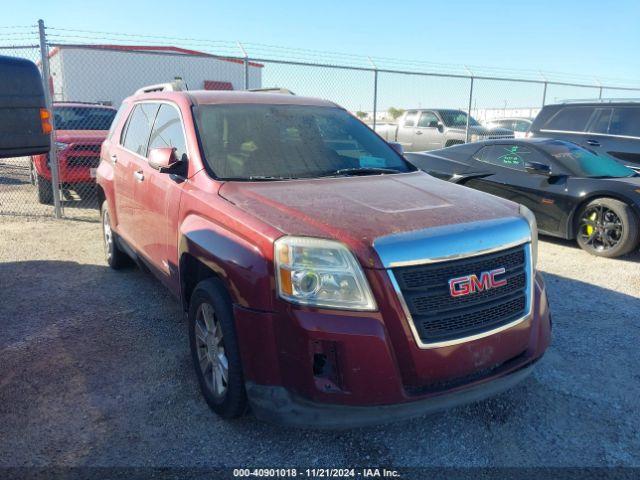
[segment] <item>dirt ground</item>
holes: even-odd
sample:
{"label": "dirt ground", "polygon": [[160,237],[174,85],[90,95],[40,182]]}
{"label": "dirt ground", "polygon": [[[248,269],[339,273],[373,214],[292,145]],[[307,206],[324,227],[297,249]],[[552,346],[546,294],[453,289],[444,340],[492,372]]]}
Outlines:
{"label": "dirt ground", "polygon": [[0,467],[15,466],[274,466],[331,466],[640,466],[640,412],[637,401],[640,390],[640,253],[616,260],[593,258],[569,242],[545,239],[540,244],[539,269],[544,272],[554,319],[553,343],[531,377],[515,389],[490,400],[416,420],[379,427],[340,432],[326,432],[286,429],[264,424],[249,415],[237,421],[222,421],[212,414],[199,393],[189,355],[186,326],[178,306],[157,281],[137,269],[114,273],[104,263],[98,222],[0,216]]}

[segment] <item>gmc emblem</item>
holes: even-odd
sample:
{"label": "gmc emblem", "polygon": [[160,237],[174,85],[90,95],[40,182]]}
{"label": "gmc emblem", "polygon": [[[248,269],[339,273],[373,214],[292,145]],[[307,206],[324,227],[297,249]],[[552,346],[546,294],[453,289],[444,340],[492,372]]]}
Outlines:
{"label": "gmc emblem", "polygon": [[498,279],[496,277],[505,273],[505,268],[500,268],[481,273],[479,277],[474,274],[464,276],[455,278],[448,280],[451,297],[456,297],[465,296],[474,293],[488,290],[506,285],[507,281],[504,279]]}

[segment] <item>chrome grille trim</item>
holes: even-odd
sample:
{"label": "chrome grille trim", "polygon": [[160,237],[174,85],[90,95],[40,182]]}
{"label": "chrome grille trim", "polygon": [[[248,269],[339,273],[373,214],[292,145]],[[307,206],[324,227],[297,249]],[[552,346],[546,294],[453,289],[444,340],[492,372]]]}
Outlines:
{"label": "chrome grille trim", "polygon": [[[374,246],[383,263],[406,318],[415,341],[419,348],[424,349],[440,348],[473,341],[490,336],[514,327],[530,318],[533,306],[534,278],[531,249],[531,234],[528,223],[521,217],[510,217],[493,221],[461,224],[393,235],[376,239]],[[526,293],[526,306],[524,315],[506,324],[476,334],[448,340],[428,343],[423,342],[416,327],[411,313],[392,268],[403,266],[411,266],[469,258],[510,249],[524,244],[525,258],[525,270],[528,279]]]}

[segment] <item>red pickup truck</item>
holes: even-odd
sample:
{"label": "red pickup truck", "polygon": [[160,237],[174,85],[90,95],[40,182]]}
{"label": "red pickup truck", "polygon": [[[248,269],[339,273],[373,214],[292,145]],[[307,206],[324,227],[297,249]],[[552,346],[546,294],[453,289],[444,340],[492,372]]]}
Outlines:
{"label": "red pickup truck", "polygon": [[[116,109],[108,106],[83,103],[59,102],[53,104],[54,125],[56,129],[55,135],[59,169],[59,181],[63,187],[76,189],[87,185],[94,186],[96,171],[100,161],[100,149],[116,113]],[[37,190],[38,202],[45,204],[51,204],[53,200],[49,154],[31,156],[31,181]]]}
{"label": "red pickup truck", "polygon": [[272,93],[182,91],[142,93],[126,99],[103,146],[97,175],[107,262],[117,270],[132,259],[154,273],[181,302],[188,317],[191,353],[202,393],[213,411],[225,418],[240,416],[249,406],[258,418],[285,424],[324,427],[350,427],[410,417],[480,399],[508,389],[526,377],[549,344],[551,324],[544,282],[536,271],[537,233],[534,215],[519,204],[438,180],[414,168],[397,150],[345,110],[327,101]]}

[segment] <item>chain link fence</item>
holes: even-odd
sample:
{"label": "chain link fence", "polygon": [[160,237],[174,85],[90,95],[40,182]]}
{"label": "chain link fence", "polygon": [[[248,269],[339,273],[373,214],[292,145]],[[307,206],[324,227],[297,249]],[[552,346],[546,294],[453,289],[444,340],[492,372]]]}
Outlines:
{"label": "chain link fence", "polygon": [[47,155],[0,160],[0,215],[34,215],[97,219],[95,172],[100,160],[100,146],[121,101],[143,86],[181,79],[189,89],[230,90],[259,89],[286,89],[296,94],[328,99],[346,108],[373,127],[395,122],[399,114],[408,109],[442,108],[463,111],[484,125],[505,117],[534,118],[544,104],[571,99],[626,98],[638,95],[640,88],[616,84],[603,85],[600,81],[575,80],[529,71],[527,79],[519,72],[500,70],[488,73],[480,67],[465,67],[392,59],[382,59],[261,45],[243,45],[215,41],[45,28],[42,21],[37,27],[0,27],[0,55],[23,57],[36,62],[45,73],[44,84],[51,96],[55,137],[52,151]]}

